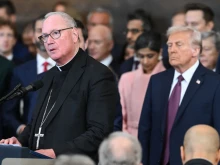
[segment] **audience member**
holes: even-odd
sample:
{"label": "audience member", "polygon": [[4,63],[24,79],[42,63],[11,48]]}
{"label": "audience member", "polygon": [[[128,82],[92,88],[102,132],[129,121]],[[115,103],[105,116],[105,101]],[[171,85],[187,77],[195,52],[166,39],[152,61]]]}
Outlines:
{"label": "audience member", "polygon": [[33,21],[29,22],[28,22],[26,26],[25,26],[23,31],[22,34],[22,40],[25,46],[26,45],[28,48],[28,50],[33,57],[35,56],[37,52],[36,51],[36,47],[33,42],[34,32],[33,28],[34,24],[33,26]]}
{"label": "audience member", "polygon": [[152,76],[149,83],[143,106],[139,124],[138,137],[142,145],[143,151],[143,165],[156,164],[182,165],[180,157],[180,152],[179,148],[182,144],[185,132],[192,126],[202,123],[215,127],[219,133],[220,124],[219,120],[220,114],[220,104],[219,100],[220,94],[220,76],[212,71],[204,67],[200,64],[198,59],[201,49],[201,33],[198,31],[189,27],[170,27],[167,32],[168,40],[167,42],[169,55],[169,62],[174,67],[168,70]]}
{"label": "audience member", "polygon": [[[99,7],[89,12],[89,14],[87,16],[87,28],[89,32],[93,27],[95,27],[97,25],[102,25],[106,26],[111,29],[113,35],[114,32],[113,27],[113,17],[109,10],[102,8]],[[117,61],[118,64],[120,60],[120,56],[122,51],[122,47],[116,42],[114,42],[111,52],[112,55],[115,61]]]}
{"label": "audience member", "polygon": [[19,62],[13,54],[13,48],[16,42],[16,30],[13,24],[12,25],[9,21],[1,20],[0,21],[0,54],[4,57],[10,61],[13,61],[15,65],[16,64],[19,63]]}
{"label": "audience member", "polygon": [[103,25],[109,27],[112,31],[113,25],[113,19],[112,15],[107,9],[101,8],[97,8],[89,12],[89,14],[87,16],[87,28],[89,32],[94,26],[99,25]]}
{"label": "audience member", "polygon": [[220,157],[220,152],[219,148],[220,146],[219,141],[220,141],[218,132],[213,128],[207,125],[196,125],[187,130],[187,131],[184,137],[183,147],[182,145],[181,148],[181,153],[182,163],[185,165],[218,165],[218,164]]}
{"label": "audience member", "polygon": [[139,141],[133,136],[127,133],[121,132],[116,132],[111,134],[110,133],[109,137],[102,142],[99,149],[99,164],[102,165],[141,165],[142,150]]}
{"label": "audience member", "polygon": [[138,132],[138,125],[145,95],[146,91],[151,75],[152,75],[165,70],[164,66],[160,60],[161,52],[162,39],[160,34],[155,32],[143,32],[137,39],[134,48],[135,48],[135,52],[137,56],[140,60],[140,64],[138,69],[134,71],[128,72],[123,74],[119,82],[119,89],[121,101],[123,118],[123,130],[131,134],[136,137]]}
{"label": "audience member", "polygon": [[179,11],[175,12],[172,16],[171,22],[171,26],[185,26],[185,12],[183,11]]}
{"label": "audience member", "polygon": [[92,159],[87,156],[83,155],[79,155],[78,154],[74,155],[60,155],[55,161],[54,165],[95,165],[95,164]]}
{"label": "audience member", "polygon": [[206,32],[212,30],[214,27],[214,13],[211,8],[204,4],[198,3],[190,3],[185,5],[185,15],[186,25],[190,27],[192,27],[201,32]]}
{"label": "audience member", "polygon": [[52,9],[53,12],[66,12],[68,5],[68,3],[64,1],[59,1],[55,3]]}
{"label": "audience member", "polygon": [[202,52],[200,56],[200,62],[207,68],[211,70],[216,71],[216,67],[218,56],[219,58],[220,48],[220,34],[214,31],[208,31],[210,32],[206,32],[202,33]]}
{"label": "audience member", "polygon": [[[0,19],[1,17],[6,21],[8,21],[15,25],[14,26],[15,28],[16,24],[16,10],[14,4],[9,0],[1,0],[0,3]],[[20,61],[22,63],[18,63],[16,64],[20,64],[32,59],[34,59],[33,58],[28,50],[28,48],[24,45],[22,40],[20,36],[21,35],[17,35],[16,37],[17,40],[15,46],[13,48],[13,53],[14,57]]]}
{"label": "audience member", "polygon": [[88,34],[88,52],[90,56],[91,56],[96,60],[100,62],[111,69],[115,75],[117,75],[119,71],[119,64],[116,62],[111,54],[111,51],[113,47],[114,41],[113,43],[112,31],[107,26],[101,25],[97,25],[91,29]]}
{"label": "audience member", "polygon": [[[150,17],[145,11],[141,9],[137,9],[132,13],[129,14],[127,20],[127,28],[125,33],[126,35],[126,40],[128,45],[134,46],[135,42],[139,35],[143,33],[144,31],[148,31],[152,30],[152,22]],[[139,63],[139,60],[134,54],[133,57],[127,60],[123,63],[122,64],[120,70],[120,75],[121,75],[126,72],[134,70],[136,70]]]}
{"label": "audience member", "polygon": [[[55,62],[50,58],[49,57],[44,46],[42,42],[39,41],[38,37],[41,35],[42,31],[42,26],[44,17],[43,15],[38,18],[34,21],[34,26],[32,26],[34,32],[34,36],[32,39],[34,44],[35,44],[37,52],[36,57],[36,59],[27,62],[15,68],[12,75],[10,85],[10,92],[19,82],[22,86],[26,86],[35,81],[42,78],[43,74],[42,73],[48,70],[54,66]],[[20,134],[24,129],[26,125],[30,123],[31,121],[32,114],[36,103],[37,95],[38,92],[29,92],[29,93],[21,98],[16,98],[5,103],[3,106],[4,109],[3,114],[4,136],[7,137],[16,136]],[[22,99],[23,106],[22,111],[22,115],[20,112],[20,105]]]}

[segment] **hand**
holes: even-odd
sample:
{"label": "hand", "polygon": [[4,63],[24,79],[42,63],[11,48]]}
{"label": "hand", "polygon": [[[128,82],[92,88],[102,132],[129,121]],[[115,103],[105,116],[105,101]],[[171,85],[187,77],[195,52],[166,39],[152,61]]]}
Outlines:
{"label": "hand", "polygon": [[13,137],[6,139],[2,139],[0,142],[0,144],[19,144],[17,145],[22,146],[20,142],[19,142],[17,138]]}
{"label": "hand", "polygon": [[21,134],[26,126],[27,125],[22,124],[19,129],[18,131],[18,135]]}
{"label": "hand", "polygon": [[56,158],[56,156],[53,149],[42,149],[34,151],[37,152],[41,154],[45,155],[52,158]]}

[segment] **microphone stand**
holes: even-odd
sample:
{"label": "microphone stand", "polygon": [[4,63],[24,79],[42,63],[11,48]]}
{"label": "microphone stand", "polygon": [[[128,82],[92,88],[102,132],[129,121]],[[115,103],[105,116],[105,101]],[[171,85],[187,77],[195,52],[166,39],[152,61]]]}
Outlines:
{"label": "microphone stand", "polygon": [[15,93],[19,90],[20,90],[21,86],[21,84],[18,84],[13,90],[6,95],[1,98],[0,100],[0,104],[4,103],[6,101]]}

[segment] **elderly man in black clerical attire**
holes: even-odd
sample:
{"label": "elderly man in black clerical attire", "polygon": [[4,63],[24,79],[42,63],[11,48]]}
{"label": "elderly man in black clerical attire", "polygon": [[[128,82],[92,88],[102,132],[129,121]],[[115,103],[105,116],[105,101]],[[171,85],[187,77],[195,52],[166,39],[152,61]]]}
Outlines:
{"label": "elderly man in black clerical attire", "polygon": [[50,57],[56,62],[56,66],[46,73],[43,79],[44,85],[39,94],[31,124],[27,125],[23,132],[17,139],[14,137],[7,139],[2,139],[0,143],[11,144],[18,144],[29,148],[47,156],[54,158],[58,155],[69,153],[78,153],[85,154],[96,160],[97,152],[100,142],[113,130],[113,123],[115,115],[116,102],[118,97],[116,84],[112,73],[109,69],[86,54],[79,46],[78,34],[75,21],[68,15],[62,12],[51,12],[46,15],[43,23],[42,34],[39,38],[42,41]]}

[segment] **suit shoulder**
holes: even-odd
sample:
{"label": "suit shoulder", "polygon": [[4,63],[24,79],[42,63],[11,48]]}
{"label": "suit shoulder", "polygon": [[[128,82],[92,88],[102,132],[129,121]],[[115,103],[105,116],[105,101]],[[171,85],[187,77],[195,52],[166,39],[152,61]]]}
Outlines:
{"label": "suit shoulder", "polygon": [[86,66],[89,71],[99,73],[107,72],[108,73],[112,73],[110,69],[106,66],[96,60],[88,55],[87,60],[87,66]]}

